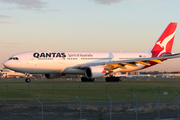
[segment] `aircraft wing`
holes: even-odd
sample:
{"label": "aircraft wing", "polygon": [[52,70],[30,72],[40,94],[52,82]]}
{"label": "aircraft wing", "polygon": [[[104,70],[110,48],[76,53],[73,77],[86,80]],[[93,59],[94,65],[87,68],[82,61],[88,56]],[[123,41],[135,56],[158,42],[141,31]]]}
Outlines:
{"label": "aircraft wing", "polygon": [[146,58],[132,59],[117,61],[102,62],[94,63],[80,64],[82,65],[73,66],[76,68],[83,68],[81,69],[91,66],[104,66],[104,67],[109,69],[112,70],[118,68],[126,69],[125,65],[127,65],[135,67],[138,66],[135,64],[139,63],[145,65],[150,66],[150,63],[148,62],[154,62],[160,64],[162,64],[162,61],[169,59],[177,58],[180,57],[180,53],[178,53],[176,54],[168,55],[161,57]]}

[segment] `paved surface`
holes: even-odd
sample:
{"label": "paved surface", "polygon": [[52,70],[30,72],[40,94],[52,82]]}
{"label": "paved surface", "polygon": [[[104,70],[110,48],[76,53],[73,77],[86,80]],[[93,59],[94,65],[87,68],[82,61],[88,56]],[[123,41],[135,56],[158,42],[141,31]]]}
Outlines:
{"label": "paved surface", "polygon": [[[119,84],[128,83],[148,83],[146,84],[151,83],[180,83],[180,79],[173,79],[175,80],[170,79],[166,79],[164,80],[150,81],[135,81],[131,80],[133,81],[129,80],[125,80],[118,82],[111,82],[101,81],[97,81],[93,82],[95,84],[106,83],[110,84],[108,83],[115,83]],[[74,81],[69,81],[65,82],[60,80],[57,82],[58,81],[54,82],[44,82],[46,81],[42,82],[44,81],[40,82],[33,82],[27,83],[22,80],[22,82],[17,82],[14,80],[15,81],[7,82],[0,82],[0,84],[38,84],[42,83],[40,84],[44,83],[42,84],[56,83],[60,83],[73,84],[71,83],[76,84],[82,84],[87,83],[91,84],[92,82],[88,82]]]}
{"label": "paved surface", "polygon": [[[41,107],[29,107],[21,105],[17,106],[9,107],[5,107],[5,106],[0,108],[0,119],[3,120],[41,120],[42,118],[42,116]],[[43,113],[44,120],[79,120],[80,116],[80,111],[79,107],[73,107],[71,106],[67,107],[63,106],[59,107],[55,106],[56,107],[49,107],[45,106],[44,109],[44,115]],[[110,119],[109,108],[107,107],[83,107],[82,112],[82,117],[87,120],[108,120]],[[117,107],[112,109],[112,120],[135,120],[136,118],[136,112],[134,111],[130,112],[127,107]],[[155,120],[155,117],[156,119],[158,115],[157,110],[155,111],[154,110],[147,112],[143,111],[139,111],[138,114],[138,120]],[[177,111],[175,110],[161,110],[160,113],[160,117],[161,119],[168,118],[176,118],[177,116]]]}

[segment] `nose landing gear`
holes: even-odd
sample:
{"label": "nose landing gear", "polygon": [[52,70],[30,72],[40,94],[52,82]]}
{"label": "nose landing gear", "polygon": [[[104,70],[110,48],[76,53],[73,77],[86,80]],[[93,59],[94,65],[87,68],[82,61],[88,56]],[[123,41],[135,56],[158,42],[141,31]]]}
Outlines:
{"label": "nose landing gear", "polygon": [[30,73],[25,73],[25,79],[26,77],[25,82],[30,83],[31,81],[29,74]]}
{"label": "nose landing gear", "polygon": [[30,78],[26,78],[25,81],[25,82],[30,83],[31,81],[31,79]]}

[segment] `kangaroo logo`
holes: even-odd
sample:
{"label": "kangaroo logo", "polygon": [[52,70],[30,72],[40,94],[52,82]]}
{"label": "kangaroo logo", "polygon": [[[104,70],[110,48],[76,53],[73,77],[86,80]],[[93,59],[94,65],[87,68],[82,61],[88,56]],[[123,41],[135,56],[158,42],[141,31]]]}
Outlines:
{"label": "kangaroo logo", "polygon": [[158,45],[163,49],[158,55],[158,58],[162,53],[167,52],[167,45],[170,40],[173,40],[171,39],[175,36],[175,32],[177,31],[174,31],[171,35],[167,36],[164,40],[160,41],[159,41],[155,44]]}

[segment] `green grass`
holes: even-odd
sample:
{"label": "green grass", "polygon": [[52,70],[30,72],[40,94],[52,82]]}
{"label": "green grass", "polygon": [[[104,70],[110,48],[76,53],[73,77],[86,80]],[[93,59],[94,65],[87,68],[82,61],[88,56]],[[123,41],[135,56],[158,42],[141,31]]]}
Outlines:
{"label": "green grass", "polygon": [[[57,79],[53,80],[32,80],[32,83],[35,82],[39,82],[41,83],[34,84],[10,84],[10,82],[24,82],[24,80],[0,80],[0,96],[0,100],[6,99],[9,101],[35,101],[35,98],[38,98],[40,100],[44,100],[47,96],[49,102],[76,102],[78,101],[75,96],[78,96],[81,100],[85,95],[86,97],[84,101],[86,102],[97,101],[109,101],[109,100],[106,96],[107,93],[111,98],[115,93],[116,95],[113,100],[114,101],[128,101],[135,100],[135,98],[132,94],[132,92],[138,96],[141,92],[142,93],[140,97],[139,98],[140,101],[157,101],[157,97],[154,92],[155,91],[160,94],[162,92],[168,92],[168,95],[164,95],[164,93],[161,97],[161,101],[174,101],[177,99],[176,95],[174,91],[175,90],[180,93],[180,82],[176,83],[147,83],[149,82],[143,83],[96,83],[82,83],[78,80],[77,83],[62,83],[62,81],[67,81],[66,79]],[[44,82],[59,82],[57,83],[48,83],[44,84]],[[73,78],[73,81],[73,82],[77,80]],[[1,83],[5,82],[5,84],[1,84]],[[72,82],[71,80],[67,82]],[[138,81],[140,80],[136,80],[134,81]]]}

